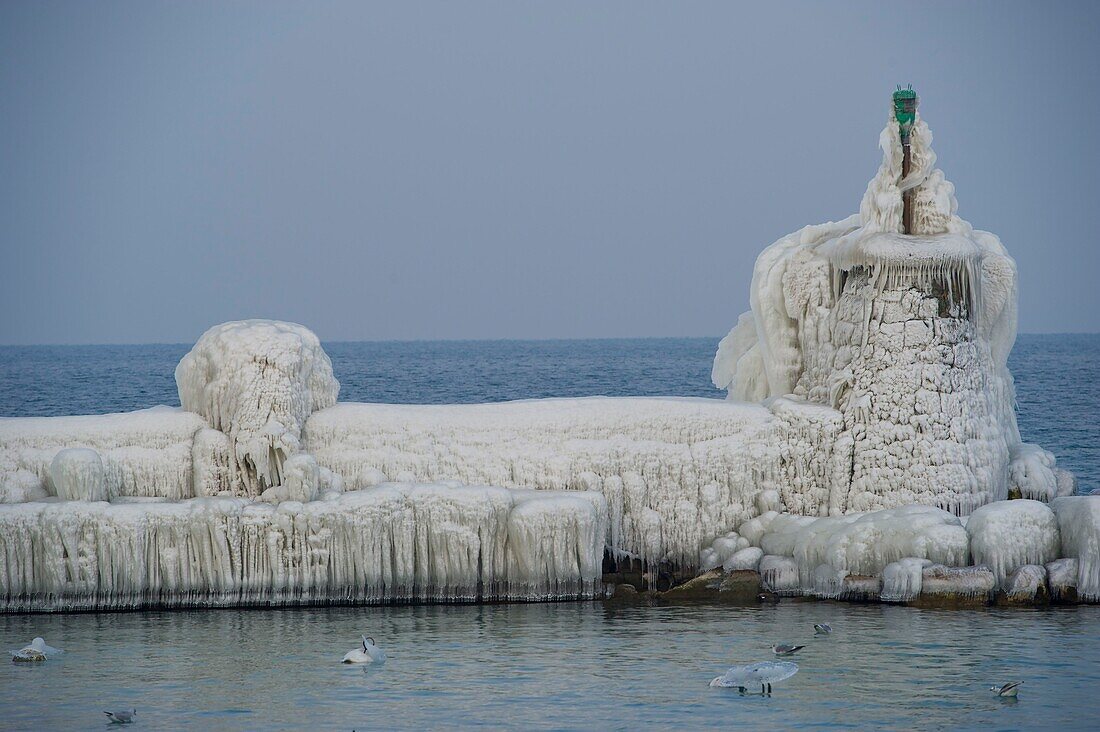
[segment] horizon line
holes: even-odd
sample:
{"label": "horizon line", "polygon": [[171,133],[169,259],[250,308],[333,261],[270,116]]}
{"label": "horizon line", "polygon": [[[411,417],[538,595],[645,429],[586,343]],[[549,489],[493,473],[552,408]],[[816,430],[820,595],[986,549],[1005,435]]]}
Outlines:
{"label": "horizon line", "polygon": [[[431,338],[339,339],[320,339],[322,344],[344,344],[367,343],[385,344],[396,343],[486,343],[513,342],[561,342],[610,341],[665,340],[693,340],[712,339],[719,341],[726,335],[654,335],[652,336],[598,336],[576,337],[537,337]],[[193,346],[195,342],[177,341],[119,341],[114,342],[36,343],[0,343],[0,348],[47,348],[141,346]],[[1016,337],[1025,336],[1081,336],[1100,335],[1100,331],[1040,331],[1018,333]]]}

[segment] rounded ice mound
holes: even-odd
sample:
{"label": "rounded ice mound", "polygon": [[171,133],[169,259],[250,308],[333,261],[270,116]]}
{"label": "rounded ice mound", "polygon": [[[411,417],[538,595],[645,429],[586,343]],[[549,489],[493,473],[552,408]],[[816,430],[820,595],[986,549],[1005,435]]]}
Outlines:
{"label": "rounded ice mound", "polygon": [[[952,566],[966,565],[969,549],[967,533],[957,517],[938,508],[921,505],[908,505],[869,513],[819,518],[781,514],[769,521],[759,544],[765,552],[793,557],[798,567],[798,577],[804,586],[815,585],[814,573],[824,564],[835,570],[860,575],[877,575],[890,564],[906,558],[917,558]],[[740,530],[744,535],[751,522],[747,522]],[[822,571],[817,580],[825,580],[826,574]],[[830,585],[841,580],[834,576]]]}
{"label": "rounded ice mound", "polygon": [[1009,600],[1029,603],[1040,597],[1047,595],[1047,583],[1048,575],[1045,567],[1036,565],[1024,565],[1015,570],[1006,580],[1004,584],[1004,591]]}
{"label": "rounded ice mound", "polygon": [[970,538],[971,553],[975,564],[984,564],[992,570],[1000,587],[1012,572],[1025,565],[1041,565],[1058,559],[1062,547],[1057,517],[1049,506],[1038,501],[1022,499],[990,503],[974,511],[968,519],[966,530]]}
{"label": "rounded ice mound", "polygon": [[225,323],[209,329],[177,366],[175,376],[182,407],[202,415],[213,428],[229,434],[235,466],[248,493],[256,496],[267,488],[282,484],[284,463],[289,456],[299,451],[302,427],[312,412],[335,405],[339,390],[329,359],[316,335],[301,325],[271,320],[245,320]]}
{"label": "rounded ice mound", "polygon": [[747,547],[734,553],[723,565],[723,571],[730,572],[740,570],[758,570],[761,561],[764,555],[762,550],[757,547]]}
{"label": "rounded ice mound", "polygon": [[59,451],[50,463],[50,478],[57,496],[68,501],[104,501],[108,499],[104,466],[101,457],[96,450],[88,448],[67,448]]}

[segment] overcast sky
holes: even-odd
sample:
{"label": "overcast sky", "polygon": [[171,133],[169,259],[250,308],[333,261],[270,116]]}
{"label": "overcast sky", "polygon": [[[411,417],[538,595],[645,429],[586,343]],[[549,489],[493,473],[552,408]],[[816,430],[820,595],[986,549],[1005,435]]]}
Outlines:
{"label": "overcast sky", "polygon": [[877,139],[896,83],[913,83],[964,218],[999,235],[1019,263],[1021,332],[1100,331],[1100,238],[1096,231],[1100,175],[1100,3],[913,2],[791,3],[413,3],[4,2],[0,7],[0,343],[191,342],[211,324],[251,316],[305,323],[326,340],[593,337],[723,335],[747,306],[752,263],[759,250],[789,231],[853,213],[880,160]]}

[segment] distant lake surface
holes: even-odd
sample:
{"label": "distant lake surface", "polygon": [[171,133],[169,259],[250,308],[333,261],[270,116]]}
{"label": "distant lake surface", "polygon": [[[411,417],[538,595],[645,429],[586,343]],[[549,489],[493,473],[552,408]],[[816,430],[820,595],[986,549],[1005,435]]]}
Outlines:
{"label": "distant lake surface", "polygon": [[[710,382],[710,368],[718,338],[527,341],[341,342],[324,344],[341,385],[340,400],[400,403],[470,403],[546,397],[671,395],[722,398]],[[0,416],[85,414],[132,410],[160,404],[179,405],[173,369],[191,345],[169,345],[0,347]],[[1100,486],[1100,334],[1020,335],[1008,363],[1016,379],[1020,428],[1024,438],[1054,452],[1060,465],[1076,473],[1084,489]]]}

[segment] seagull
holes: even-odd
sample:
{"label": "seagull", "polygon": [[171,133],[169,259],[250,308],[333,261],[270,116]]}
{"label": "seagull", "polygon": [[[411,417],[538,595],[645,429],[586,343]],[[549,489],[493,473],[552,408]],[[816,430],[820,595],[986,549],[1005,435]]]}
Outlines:
{"label": "seagull", "polygon": [[797,673],[799,667],[794,663],[784,661],[780,662],[772,661],[732,667],[723,675],[712,680],[709,685],[715,687],[737,688],[741,693],[745,693],[747,686],[759,683],[761,687],[761,694],[770,694],[773,683],[785,680]]}
{"label": "seagull", "polygon": [[1000,697],[1016,698],[1019,692],[1019,688],[1023,682],[1010,682],[1000,686],[994,686],[990,687],[990,691],[995,693]]}
{"label": "seagull", "polygon": [[39,662],[46,661],[48,657],[64,653],[61,649],[54,648],[47,645],[42,637],[36,637],[25,647],[17,651],[10,651],[14,662]]}
{"label": "seagull", "polygon": [[832,630],[831,626],[826,623],[822,623],[816,624],[814,626],[815,633],[819,635],[826,635],[831,634]]}
{"label": "seagull", "polygon": [[385,651],[377,646],[373,638],[366,636],[362,636],[362,648],[356,648],[344,655],[342,662],[350,664],[357,663],[375,663],[382,664],[388,659]]}
{"label": "seagull", "polygon": [[136,709],[131,709],[127,711],[104,711],[104,714],[107,716],[111,723],[122,724],[128,724],[133,722],[136,715]]}
{"label": "seagull", "polygon": [[773,653],[777,656],[788,656],[794,654],[805,647],[802,645],[794,646],[786,644],[776,644],[771,646]]}

